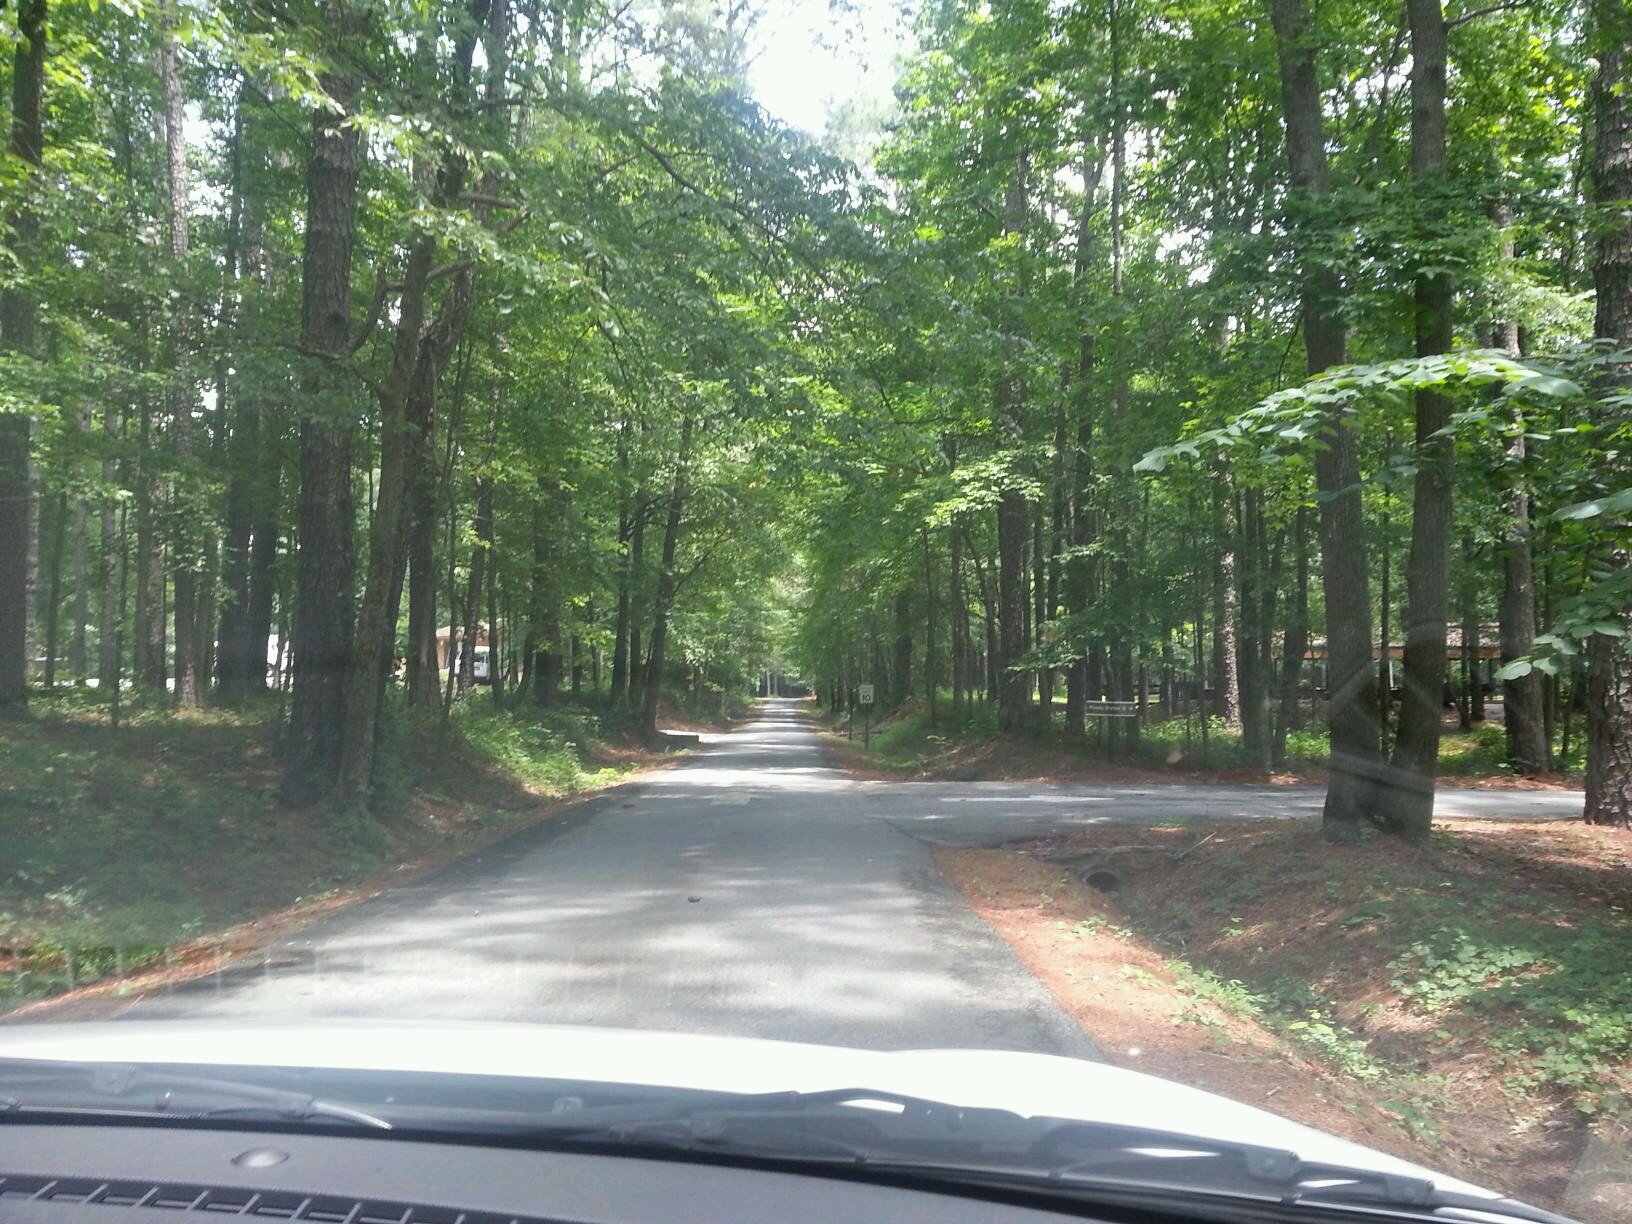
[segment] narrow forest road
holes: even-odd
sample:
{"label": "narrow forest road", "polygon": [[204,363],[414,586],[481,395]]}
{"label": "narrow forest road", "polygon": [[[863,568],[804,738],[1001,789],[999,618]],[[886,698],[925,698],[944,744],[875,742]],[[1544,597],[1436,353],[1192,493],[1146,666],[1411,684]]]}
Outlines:
{"label": "narrow forest road", "polygon": [[1003,942],[937,873],[929,846],[881,820],[855,784],[825,764],[803,702],[771,701],[745,729],[715,737],[676,768],[605,794],[457,863],[313,924],[257,959],[141,1000],[122,1014],[136,1018],[364,1017],[517,1020],[755,1036],[883,1048],[984,1046],[1091,1056],[1093,1045]]}
{"label": "narrow forest road", "polygon": [[[1090,1055],[1093,1045],[1009,949],[938,875],[931,857],[935,844],[989,845],[1075,823],[1312,815],[1320,809],[1319,788],[1176,785],[1130,786],[854,782],[825,764],[804,703],[772,700],[745,729],[714,737],[675,769],[610,792],[432,874],[319,921],[252,961],[138,1001],[123,1014],[135,1017],[310,1017],[471,1018],[595,1024],[885,1047],[962,1046]],[[1533,818],[1580,813],[1579,792],[1447,792],[1440,812]]]}

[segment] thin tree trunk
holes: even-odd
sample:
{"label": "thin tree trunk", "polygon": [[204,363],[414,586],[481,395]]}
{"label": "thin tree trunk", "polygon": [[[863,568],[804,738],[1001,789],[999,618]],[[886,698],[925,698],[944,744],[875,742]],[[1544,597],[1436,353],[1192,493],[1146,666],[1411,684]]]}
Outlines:
{"label": "thin tree trunk", "polygon": [[392,364],[379,392],[379,451],[377,493],[369,530],[368,563],[364,592],[357,616],[353,666],[346,686],[338,783],[343,799],[358,801],[370,790],[380,702],[392,670],[396,627],[412,507],[414,460],[418,452],[410,416],[426,395],[435,393],[424,384],[435,377],[425,350],[427,286],[438,244],[428,235],[415,242],[404,272]]}
{"label": "thin tree trunk", "polygon": [[498,573],[497,558],[493,557],[493,563],[487,567],[487,597],[489,653],[489,670],[495,709],[503,708],[505,688],[505,670],[498,613],[498,598],[497,583]]}
{"label": "thin tree trunk", "polygon": [[677,547],[688,489],[688,477],[693,421],[689,414],[683,419],[679,453],[669,502],[662,548],[661,566],[653,612],[653,622],[643,695],[641,726],[648,741],[656,741],[658,708],[663,675],[670,609],[676,582],[674,570]]}
{"label": "thin tree trunk", "polygon": [[144,401],[141,406],[137,444],[136,541],[135,625],[136,677],[139,687],[153,694],[164,694],[168,667],[165,655],[166,633],[164,601],[165,583],[164,574],[165,556],[158,521],[161,491],[154,473],[151,407]]}
{"label": "thin tree trunk", "polygon": [[[1506,446],[1505,545],[1502,550],[1502,585],[1498,610],[1501,660],[1504,665],[1531,653],[1537,632],[1529,476],[1526,470],[1526,425],[1517,399],[1513,410],[1518,413]],[[1542,673],[1532,670],[1523,676],[1503,680],[1503,721],[1508,763],[1520,774],[1532,777],[1546,769],[1548,755],[1542,716]],[[1517,359],[1521,354],[1518,324],[1509,322],[1497,324],[1491,341]],[[1502,206],[1494,218],[1503,229],[1502,252],[1504,262],[1513,260],[1513,240],[1507,228],[1512,219]]]}
{"label": "thin tree trunk", "polygon": [[218,372],[217,410],[226,414],[228,469],[221,557],[223,596],[219,613],[220,639],[216,677],[216,696],[229,703],[239,701],[249,692],[257,665],[264,681],[266,662],[263,640],[259,661],[253,657],[248,623],[251,586],[251,544],[256,506],[254,495],[264,460],[259,454],[259,414],[254,398],[234,388],[230,397],[225,357],[236,321],[241,238],[244,225],[243,190],[243,145],[245,104],[250,92],[247,77],[238,89],[228,150],[229,174],[228,222],[224,246],[223,272],[219,332],[223,355]]}
{"label": "thin tree trunk", "polygon": [[[1214,673],[1217,685],[1214,713],[1221,717],[1227,726],[1238,729],[1241,725],[1241,694],[1238,665],[1239,655],[1237,638],[1238,586],[1236,578],[1237,555],[1233,542],[1227,542],[1219,556],[1214,589]],[[1224,529],[1222,517],[1219,526]]]}
{"label": "thin tree trunk", "polygon": [[[178,64],[179,48],[174,29],[176,17],[172,0],[164,0],[159,7],[160,45],[158,55],[162,102],[161,123],[166,165],[168,250],[171,276],[184,277],[189,251],[189,192],[182,92]],[[195,631],[199,545],[185,495],[172,497],[176,511],[172,521],[170,557],[174,595],[174,653],[175,701],[184,708],[199,705],[198,662],[195,653]],[[170,376],[168,403],[172,447],[177,460],[177,484],[184,487],[188,480],[187,465],[192,453],[192,419],[195,397],[187,369],[189,360],[190,322],[184,297],[175,294],[169,320],[168,357]]]}
{"label": "thin tree trunk", "polygon": [[[273,471],[261,496],[267,501],[263,511],[269,516],[255,525],[252,535],[250,555],[250,593],[243,651],[247,674],[247,690],[253,694],[267,691],[267,673],[275,603],[278,589],[277,559],[280,527],[273,516],[281,499],[278,474]],[[279,651],[288,645],[279,637]]]}
{"label": "thin tree trunk", "polygon": [[[474,524],[475,543],[472,548],[464,607],[462,638],[466,643],[473,643],[478,630],[479,603],[487,577],[488,556],[494,545],[493,518],[493,487],[491,478],[484,474],[478,479]],[[474,650],[466,650],[471,660],[460,659],[460,686],[467,687],[474,678]],[[493,646],[494,624],[489,620],[489,683],[494,682],[495,670],[498,665]]]}
{"label": "thin tree trunk", "polygon": [[617,539],[621,561],[617,570],[614,621],[614,643],[611,674],[611,688],[608,703],[614,710],[626,700],[630,673],[630,639],[632,568],[633,495],[629,483],[629,432],[632,424],[626,419],[619,426],[616,456],[619,479],[619,514]]}
{"label": "thin tree trunk", "polygon": [[[440,379],[461,338],[473,296],[473,273],[468,266],[455,274],[434,318],[430,317],[427,299],[438,242],[426,234],[415,243],[405,267],[392,364],[380,388],[381,428],[379,492],[370,534],[369,570],[357,622],[356,667],[347,686],[345,736],[339,768],[339,786],[347,799],[358,800],[370,790],[380,705],[392,670],[397,609],[411,551],[416,562],[410,594],[410,657],[416,680],[411,695],[425,708],[435,708],[436,693],[434,561],[435,483],[432,444]],[[457,200],[463,189],[466,165],[460,154],[445,155],[437,179],[437,197],[444,202]],[[468,77],[475,39],[468,34],[455,47],[455,64]]]}
{"label": "thin tree trunk", "polygon": [[1278,766],[1286,761],[1286,745],[1289,732],[1301,726],[1299,701],[1304,658],[1308,648],[1309,627],[1308,608],[1309,574],[1307,536],[1307,507],[1299,504],[1293,526],[1294,538],[1295,587],[1284,628],[1279,709],[1275,724],[1272,760]]}
{"label": "thin tree trunk", "polygon": [[923,532],[921,536],[924,565],[926,634],[925,639],[925,656],[922,676],[924,693],[928,704],[931,725],[936,725],[938,719],[936,690],[938,685],[936,650],[936,611],[935,586],[932,549],[928,532]]}
{"label": "thin tree trunk", "polygon": [[[1015,665],[1023,654],[1026,595],[1024,560],[1029,524],[1029,505],[1023,492],[1011,486],[1001,490],[997,508],[998,563],[998,654],[993,664],[997,681],[999,730],[1012,731],[1022,729],[1028,720],[1029,681]],[[1025,390],[1017,355],[1009,355],[1006,369],[999,375],[995,392],[995,415],[1003,445],[1016,449],[1023,445],[1025,434]],[[1026,160],[1023,154],[1015,156],[1003,205],[1003,233],[1017,238],[1025,233],[1028,213]]]}
{"label": "thin tree trunk", "polygon": [[113,455],[119,432],[118,408],[110,401],[104,404],[102,425],[106,448],[101,469],[101,479],[105,490],[99,505],[99,541],[98,661],[97,672],[99,692],[110,695],[120,683],[120,659],[117,639],[123,615],[120,585],[120,567],[124,543],[117,530],[115,499],[110,493],[117,477],[117,465]]}
{"label": "thin tree trunk", "polygon": [[644,708],[645,656],[642,645],[647,603],[646,599],[645,532],[650,507],[645,488],[636,491],[629,555],[630,592],[628,682],[626,708],[635,713]]}
{"label": "thin tree trunk", "polygon": [[965,703],[968,629],[968,612],[962,574],[962,545],[960,532],[955,522],[947,527],[949,559],[948,610],[950,662],[954,714],[961,712]]}
{"label": "thin tree trunk", "polygon": [[905,703],[913,693],[912,672],[913,641],[912,636],[912,612],[910,592],[904,588],[896,593],[894,604],[895,626],[894,656],[892,667],[892,705],[898,707]]}
{"label": "thin tree trunk", "polygon": [[[72,618],[68,665],[77,685],[83,685],[88,675],[87,637],[89,613],[87,538],[88,506],[84,495],[75,495],[73,503],[70,533],[72,588]],[[88,434],[91,427],[89,404],[80,409],[79,429],[82,434]]]}
{"label": "thin tree trunk", "polygon": [[49,691],[55,688],[59,637],[59,614],[61,594],[62,564],[65,544],[68,503],[67,492],[58,492],[51,515],[49,556],[47,564],[48,577],[44,640],[43,645],[45,661],[44,686]]}
{"label": "thin tree trunk", "polygon": [[[1096,330],[1087,322],[1089,285],[1094,249],[1093,220],[1098,210],[1098,187],[1103,171],[1103,145],[1097,151],[1085,140],[1082,157],[1084,194],[1073,256],[1073,285],[1085,320],[1078,332],[1076,366],[1072,381],[1071,409],[1076,423],[1070,470],[1069,518],[1071,543],[1075,549],[1086,550],[1095,542],[1098,526],[1093,504],[1092,457],[1094,438],[1093,377],[1096,360]],[[1085,704],[1088,699],[1087,651],[1080,646],[1067,673],[1065,729],[1070,736],[1085,736]],[[1092,555],[1078,555],[1066,564],[1062,582],[1065,602],[1070,612],[1084,614],[1093,596],[1098,570]]]}
{"label": "thin tree trunk", "polygon": [[1461,701],[1459,705],[1459,723],[1463,731],[1471,730],[1474,723],[1484,721],[1485,715],[1479,670],[1481,659],[1481,626],[1476,565],[1478,560],[1471,533],[1465,532],[1461,540],[1462,570],[1460,601],[1462,605],[1460,667],[1462,686]]}
{"label": "thin tree trunk", "polygon": [[1249,766],[1267,770],[1270,763],[1269,686],[1264,667],[1264,645],[1268,636],[1268,625],[1262,618],[1265,599],[1263,588],[1267,581],[1266,558],[1262,555],[1263,517],[1262,490],[1250,487],[1241,493],[1240,555],[1245,564],[1238,564],[1239,586],[1239,611],[1237,643],[1243,754]]}

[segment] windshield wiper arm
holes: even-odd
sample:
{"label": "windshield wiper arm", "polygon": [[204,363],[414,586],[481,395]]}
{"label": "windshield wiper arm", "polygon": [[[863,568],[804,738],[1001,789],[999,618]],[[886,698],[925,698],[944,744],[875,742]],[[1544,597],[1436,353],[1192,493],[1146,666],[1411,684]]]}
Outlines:
{"label": "windshield wiper arm", "polygon": [[1571,1224],[1565,1217],[1509,1199],[1488,1199],[1440,1189],[1428,1178],[1305,1159],[1293,1151],[1117,1123],[1025,1116],[997,1109],[963,1107],[894,1093],[855,1088],[822,1091],[731,1095],[581,1108],[559,1103],[556,1112],[529,1130],[535,1135],[778,1158],[950,1179],[985,1180],[1079,1192],[1162,1190],[1331,1206],[1397,1206],[1426,1212],[1443,1207],[1485,1211],[1542,1224]]}
{"label": "windshield wiper arm", "polygon": [[30,1113],[93,1113],[185,1119],[270,1114],[289,1121],[330,1120],[376,1129],[392,1129],[394,1124],[363,1109],[302,1093],[229,1079],[158,1071],[127,1064],[73,1064],[41,1063],[38,1070],[11,1065],[0,1091],[0,1115]]}

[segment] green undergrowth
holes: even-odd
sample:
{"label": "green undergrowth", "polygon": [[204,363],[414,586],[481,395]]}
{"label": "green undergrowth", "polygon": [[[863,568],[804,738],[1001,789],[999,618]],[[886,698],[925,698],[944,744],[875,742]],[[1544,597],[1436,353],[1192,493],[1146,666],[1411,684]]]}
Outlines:
{"label": "green undergrowth", "polygon": [[[1182,774],[1228,773],[1256,768],[1253,759],[1243,748],[1239,730],[1229,728],[1221,717],[1209,717],[1204,731],[1200,716],[1150,720],[1141,727],[1136,744],[1110,740],[1126,724],[1121,720],[1089,719],[1085,736],[1072,736],[1065,731],[1063,701],[1056,702],[1050,724],[1000,737],[994,708],[983,700],[962,708],[953,707],[949,692],[939,695],[933,717],[926,702],[915,698],[896,710],[874,710],[868,753],[881,766],[903,771],[928,771],[1003,742],[1050,756],[1061,772],[1116,764]],[[1495,722],[1477,724],[1469,731],[1445,730],[1440,743],[1440,773],[1449,779],[1511,776],[1515,772],[1507,761],[1502,727]],[[1275,768],[1282,772],[1317,774],[1329,763],[1329,742],[1323,725],[1316,724],[1288,730],[1284,755]],[[1572,741],[1568,755],[1555,743],[1559,772],[1579,781],[1583,767],[1580,744]],[[854,719],[829,717],[830,727],[862,748],[864,718],[859,710]],[[998,753],[992,758],[997,766],[1010,762],[1013,755]]]}
{"label": "green undergrowth", "polygon": [[[1397,1099],[1396,1114],[1420,1137],[1429,1137],[1445,1077],[1484,1076],[1504,1088],[1517,1118],[1547,1104],[1564,1104],[1584,1115],[1627,1114],[1632,1090],[1632,976],[1625,971],[1632,921],[1621,909],[1557,880],[1533,879],[1521,870],[1491,871],[1485,856],[1453,832],[1442,832],[1416,855],[1380,838],[1360,847],[1333,848],[1308,829],[1253,833],[1250,844],[1209,848],[1145,881],[1133,880],[1120,899],[1131,927],[1167,950],[1180,988],[1220,1010],[1254,1018],[1354,1080],[1374,1084]],[[1207,1023],[1208,1008],[1196,1008],[1196,1022]]]}
{"label": "green undergrowth", "polygon": [[638,754],[612,752],[601,741],[609,731],[585,711],[507,713],[478,698],[459,704],[451,721],[410,711],[393,692],[383,714],[374,803],[362,812],[324,804],[292,810],[277,799],[279,707],[275,696],[238,709],[186,710],[127,708],[116,731],[92,693],[72,692],[48,699],[36,698],[26,714],[0,724],[0,1009],[143,963],[192,938],[334,893],[390,866],[472,843],[521,819],[543,800],[604,784],[642,761]]}

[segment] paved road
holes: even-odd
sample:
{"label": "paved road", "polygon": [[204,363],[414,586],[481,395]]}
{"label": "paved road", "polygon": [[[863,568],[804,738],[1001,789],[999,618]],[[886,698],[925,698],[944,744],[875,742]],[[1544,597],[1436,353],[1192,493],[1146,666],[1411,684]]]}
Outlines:
{"label": "paved road", "polygon": [[[990,845],[1067,824],[1314,815],[1320,807],[1319,788],[853,782],[825,765],[800,702],[772,702],[743,730],[715,737],[678,767],[602,796],[434,874],[314,924],[255,962],[139,1002],[127,1014],[137,1016],[368,1016],[537,1020],[774,1037],[884,1048],[955,1045],[1088,1054],[1093,1046],[1010,951],[935,872],[930,852],[935,844]],[[1579,814],[1579,794],[1447,792],[1439,812],[1501,817]]]}
{"label": "paved road", "polygon": [[[1324,799],[1323,786],[1285,785],[1226,785],[1181,783],[1113,784],[994,782],[867,782],[856,784],[868,809],[916,838],[943,845],[989,846],[1058,829],[1111,823],[1133,825],[1183,821],[1318,818]],[[1481,790],[1440,787],[1436,795],[1435,816],[1519,820],[1580,819],[1583,809],[1583,792],[1571,790]]]}
{"label": "paved road", "polygon": [[609,793],[435,874],[336,914],[270,950],[262,964],[240,966],[140,1002],[124,1014],[136,1017],[369,1016],[548,1021],[779,1038],[882,1048],[941,1046],[1011,1048],[1090,1056],[1093,1046],[1009,949],[935,872],[929,847],[887,823],[844,776],[826,767],[799,702],[773,702],[744,730],[718,737],[677,768]]}

